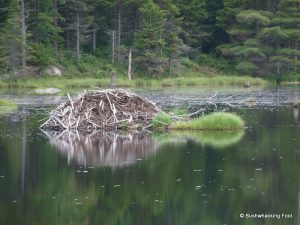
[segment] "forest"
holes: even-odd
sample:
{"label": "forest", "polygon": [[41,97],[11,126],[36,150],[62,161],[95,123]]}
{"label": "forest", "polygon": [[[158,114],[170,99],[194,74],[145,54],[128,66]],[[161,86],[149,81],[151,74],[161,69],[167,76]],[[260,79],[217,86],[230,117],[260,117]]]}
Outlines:
{"label": "forest", "polygon": [[28,75],[40,75],[44,68],[52,64],[64,70],[66,74],[74,76],[85,74],[98,77],[107,76],[115,68],[119,73],[127,75],[128,67],[128,61],[132,61],[132,67],[128,75],[137,74],[153,78],[163,76],[184,76],[187,71],[196,72],[202,66],[215,69],[221,73],[266,77],[271,76],[276,78],[289,75],[296,76],[300,67],[300,52],[299,48],[300,34],[300,0],[120,0],[0,0],[0,69],[1,79],[17,78]]}

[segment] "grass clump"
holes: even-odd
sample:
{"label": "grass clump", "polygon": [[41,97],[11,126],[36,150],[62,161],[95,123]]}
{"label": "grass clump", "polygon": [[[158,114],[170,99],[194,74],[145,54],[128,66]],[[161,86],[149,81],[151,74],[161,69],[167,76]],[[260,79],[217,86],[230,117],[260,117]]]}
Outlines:
{"label": "grass clump", "polygon": [[16,103],[14,101],[7,99],[0,99],[0,107],[16,107]]}
{"label": "grass clump", "polygon": [[186,109],[180,108],[176,108],[172,110],[171,111],[170,113],[174,115],[179,116],[187,115],[189,113]]}
{"label": "grass clump", "polygon": [[14,101],[7,99],[0,99],[0,113],[5,113],[15,111],[17,109],[17,105]]}
{"label": "grass clump", "polygon": [[160,113],[156,115],[152,120],[152,128],[157,130],[158,129],[166,129],[170,126],[173,121],[170,115],[169,115],[165,113]]}
{"label": "grass clump", "polygon": [[206,116],[201,117],[191,120],[187,122],[180,122],[172,123],[170,127],[171,129],[178,130],[236,130],[243,129],[244,125],[245,125],[243,120],[237,115],[229,113],[221,112],[217,112]]}

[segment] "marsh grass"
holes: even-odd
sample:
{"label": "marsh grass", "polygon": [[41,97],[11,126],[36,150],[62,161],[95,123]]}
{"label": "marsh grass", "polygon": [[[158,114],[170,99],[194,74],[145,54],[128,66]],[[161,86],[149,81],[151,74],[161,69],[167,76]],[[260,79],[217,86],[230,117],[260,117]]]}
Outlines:
{"label": "marsh grass", "polygon": [[6,113],[11,112],[17,110],[17,104],[15,102],[8,99],[0,99],[0,113]]}
{"label": "marsh grass", "polygon": [[[260,78],[256,78],[241,76],[228,76],[220,75],[212,77],[206,77],[201,75],[197,76],[192,76],[186,76],[170,78],[157,78],[137,77],[133,80],[129,80],[124,76],[117,76],[116,83],[117,81],[117,87],[145,87],[150,88],[173,87],[197,86],[202,85],[215,86],[226,85],[243,86],[247,82],[254,86],[257,85],[264,85],[268,83]],[[80,88],[103,87],[105,88],[110,87],[110,77],[99,78],[93,77],[56,77],[44,76],[42,77],[31,77],[21,78],[14,80],[0,80],[0,87],[25,88],[47,88],[51,87],[60,89],[73,88]]]}
{"label": "marsh grass", "polygon": [[170,129],[177,130],[205,130],[209,131],[224,130],[238,130],[243,129],[244,125],[245,125],[243,120],[238,115],[230,113],[221,112],[217,112],[206,116],[201,117],[191,120],[187,122],[177,122],[173,123],[170,125]]}
{"label": "marsh grass", "polygon": [[156,115],[152,120],[152,128],[155,130],[167,129],[171,124],[173,121],[170,115],[169,115],[165,113],[160,113]]}

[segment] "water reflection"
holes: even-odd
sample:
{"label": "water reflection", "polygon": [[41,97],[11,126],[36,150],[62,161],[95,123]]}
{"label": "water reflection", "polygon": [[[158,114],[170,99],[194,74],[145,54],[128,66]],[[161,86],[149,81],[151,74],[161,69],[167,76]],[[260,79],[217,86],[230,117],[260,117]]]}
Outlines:
{"label": "water reflection", "polygon": [[293,112],[294,120],[297,121],[298,120],[299,112],[299,111],[298,107],[293,107]]}
{"label": "water reflection", "polygon": [[217,149],[221,149],[232,146],[233,145],[238,143],[243,137],[246,131],[242,130],[237,130],[239,131],[173,131],[167,135],[173,139],[169,141],[171,142],[175,140],[192,140],[196,142],[201,144],[206,145],[213,147]]}
{"label": "water reflection", "polygon": [[138,160],[145,159],[154,154],[157,148],[154,140],[151,134],[145,132],[133,133],[106,132],[100,131],[89,134],[69,131],[65,131],[59,134],[54,133],[50,134],[46,133],[50,140],[50,143],[55,146],[58,151],[67,157],[69,163],[76,163],[77,165],[88,166],[94,166],[98,167],[102,166],[117,167],[122,167],[128,165],[135,164]]}
{"label": "water reflection", "polygon": [[[212,225],[228,224],[249,225],[295,225],[299,216],[299,186],[300,134],[299,123],[295,123],[290,107],[286,109],[267,110],[249,109],[241,114],[245,119],[249,128],[241,139],[237,134],[232,133],[232,137],[227,136],[226,140],[232,140],[228,145],[222,144],[222,136],[206,137],[208,133],[184,134],[139,134],[105,133],[94,134],[96,137],[66,133],[61,136],[52,134],[50,138],[53,145],[48,144],[50,140],[37,136],[41,118],[29,117],[25,120],[0,117],[0,224],[9,224],[80,225],[85,224],[94,225],[98,224],[113,225],[127,224],[138,225],[193,225],[197,224]],[[104,155],[107,159],[115,153],[114,162],[127,159],[124,155],[135,154],[135,159],[148,159],[127,167],[117,165],[117,169],[106,167],[96,168],[84,168],[87,173],[77,173],[81,166],[67,164],[65,159],[69,157],[69,162],[84,165],[83,154],[86,161],[108,163],[103,159],[99,159],[99,147],[102,143],[105,147]],[[293,219],[240,219],[240,213],[282,213],[293,214]],[[151,139],[153,149],[141,145]],[[103,138],[110,139],[109,143],[104,144]],[[121,146],[113,151],[113,145]],[[227,149],[221,152],[217,146]],[[134,152],[143,149],[144,153]],[[64,142],[65,150],[60,146]]]}

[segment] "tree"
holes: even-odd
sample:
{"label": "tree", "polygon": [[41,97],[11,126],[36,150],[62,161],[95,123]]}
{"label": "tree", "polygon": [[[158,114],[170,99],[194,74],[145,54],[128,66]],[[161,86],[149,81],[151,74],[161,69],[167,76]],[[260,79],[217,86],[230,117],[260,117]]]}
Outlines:
{"label": "tree", "polygon": [[175,4],[179,11],[183,19],[182,23],[180,27],[182,28],[183,32],[181,33],[181,37],[184,43],[191,48],[194,52],[201,52],[204,40],[207,40],[210,35],[207,31],[206,27],[204,26],[204,22],[208,17],[207,11],[205,5],[206,4],[205,0],[176,0]]}
{"label": "tree", "polygon": [[65,26],[64,30],[66,34],[67,38],[67,45],[69,48],[71,39],[74,38],[75,40],[76,58],[78,62],[80,61],[81,51],[81,45],[86,42],[92,33],[93,27],[93,15],[90,14],[95,6],[93,1],[89,0],[79,1],[81,0],[66,0],[66,5],[65,9],[61,11],[65,18]]}
{"label": "tree", "polygon": [[182,30],[181,31],[181,26],[183,19],[180,15],[179,13],[179,9],[170,1],[166,1],[165,6],[165,18],[166,16],[165,28],[164,37],[166,45],[166,51],[168,58],[168,70],[169,76],[171,76],[173,72],[172,73],[173,62],[176,57],[182,52],[183,48],[183,42],[181,38],[179,36]]}
{"label": "tree", "polygon": [[142,70],[148,71],[151,76],[154,76],[162,73],[164,69],[164,63],[163,50],[165,43],[163,36],[165,21],[165,12],[156,4],[151,0],[147,0],[147,2],[143,4],[141,8],[140,7],[141,26],[140,30],[136,32],[135,37],[134,45],[138,54],[135,61]]}
{"label": "tree", "polygon": [[2,23],[0,31],[0,62],[2,66],[5,73],[10,73],[14,76],[20,74],[24,74],[26,70],[26,49],[25,51],[26,43],[26,37],[25,39],[25,44],[23,35],[25,35],[23,28],[23,19],[26,17],[22,17],[22,12],[20,2],[16,0],[11,0],[5,8],[6,17]]}
{"label": "tree", "polygon": [[264,66],[268,58],[267,49],[266,49],[258,36],[262,29],[270,26],[273,13],[259,8],[262,6],[256,1],[247,1],[247,2],[226,0],[224,9],[219,14],[219,25],[225,29],[230,36],[232,42],[218,47],[224,57],[230,57],[236,62],[236,68],[239,72],[254,75],[260,75],[265,73]]}

